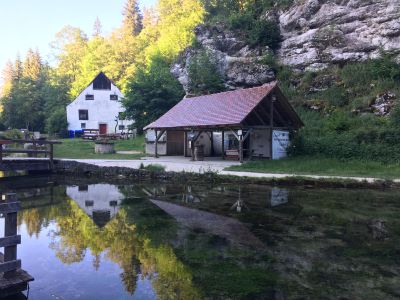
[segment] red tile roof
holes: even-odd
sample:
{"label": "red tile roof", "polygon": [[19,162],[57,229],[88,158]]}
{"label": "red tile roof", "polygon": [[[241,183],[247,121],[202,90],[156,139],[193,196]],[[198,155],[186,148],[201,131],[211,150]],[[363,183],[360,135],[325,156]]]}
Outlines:
{"label": "red tile roof", "polygon": [[257,87],[244,89],[213,94],[183,99],[171,109],[158,119],[144,128],[145,130],[149,129],[172,128],[222,126],[227,125],[239,125],[264,98],[276,87],[277,83],[274,82]]}

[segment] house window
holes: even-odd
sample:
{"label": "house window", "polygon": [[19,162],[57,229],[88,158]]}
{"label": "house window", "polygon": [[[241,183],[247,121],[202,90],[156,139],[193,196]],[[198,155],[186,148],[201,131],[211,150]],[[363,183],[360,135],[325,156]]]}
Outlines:
{"label": "house window", "polygon": [[125,125],[119,125],[119,130],[124,130],[125,129]]}
{"label": "house window", "polygon": [[110,96],[110,100],[118,100],[118,95],[114,94],[111,94]]}
{"label": "house window", "polygon": [[79,120],[88,120],[88,110],[79,110],[78,112],[79,116]]}
{"label": "house window", "polygon": [[85,100],[94,100],[94,95],[92,94],[86,94],[85,96]]}
{"label": "house window", "polygon": [[86,123],[81,123],[81,129],[86,129]]}

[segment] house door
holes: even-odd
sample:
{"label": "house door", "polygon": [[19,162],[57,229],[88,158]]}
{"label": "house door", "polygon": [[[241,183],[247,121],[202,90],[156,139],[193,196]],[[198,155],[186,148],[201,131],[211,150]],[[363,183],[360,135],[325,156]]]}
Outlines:
{"label": "house door", "polygon": [[107,134],[107,124],[99,124],[99,134]]}

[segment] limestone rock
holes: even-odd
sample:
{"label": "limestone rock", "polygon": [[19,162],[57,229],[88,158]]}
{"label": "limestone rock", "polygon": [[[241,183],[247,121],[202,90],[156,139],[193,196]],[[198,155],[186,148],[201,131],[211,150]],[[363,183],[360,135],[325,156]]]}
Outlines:
{"label": "limestone rock", "polygon": [[214,59],[217,65],[218,70],[224,79],[225,84],[228,89],[232,89],[256,86],[275,80],[275,75],[271,67],[262,62],[266,55],[272,51],[267,47],[260,47],[250,48],[245,41],[232,32],[220,25],[211,26],[201,25],[196,30],[196,47],[186,49],[181,55],[179,59],[172,65],[171,72],[180,82],[186,91],[188,90],[188,68],[191,58],[200,51],[207,50]]}
{"label": "limestone rock", "polygon": [[296,0],[289,10],[281,14],[279,19],[283,40],[279,53],[279,57],[282,63],[293,66],[301,70],[317,70],[325,68],[334,63],[342,63],[350,61],[361,61],[371,58],[379,57],[382,50],[396,53],[400,53],[400,1],[396,0]]}

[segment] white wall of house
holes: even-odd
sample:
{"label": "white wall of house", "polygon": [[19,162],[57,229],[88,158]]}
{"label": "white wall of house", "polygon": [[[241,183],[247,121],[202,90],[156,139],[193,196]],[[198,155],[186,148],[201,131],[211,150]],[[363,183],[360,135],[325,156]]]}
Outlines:
{"label": "white wall of house", "polygon": [[[155,155],[155,140],[156,138],[155,131],[150,129],[145,131],[145,153],[151,155]],[[167,139],[167,135],[165,132],[160,138],[158,142],[157,149],[158,156],[159,155],[166,155],[167,153],[167,145],[166,141]]]}
{"label": "white wall of house", "polygon": [[[107,133],[118,133],[127,131],[127,126],[134,122],[130,120],[119,120],[116,132],[115,129],[116,124],[115,120],[119,113],[125,111],[120,101],[123,95],[115,85],[111,84],[111,90],[93,90],[93,82],[87,87],[86,87],[76,99],[67,106],[67,112],[68,130],[99,129],[100,124],[107,124]],[[79,117],[79,110],[88,110],[88,120],[81,120]],[[110,95],[118,95],[118,100],[110,100]],[[93,95],[94,100],[86,100],[86,95]]]}
{"label": "white wall of house", "polygon": [[94,211],[109,211],[111,218],[115,216],[119,209],[121,203],[124,198],[123,194],[120,192],[116,186],[107,184],[93,184],[95,185],[77,186],[71,186],[67,187],[66,192],[67,196],[75,201],[86,214],[92,217]]}

